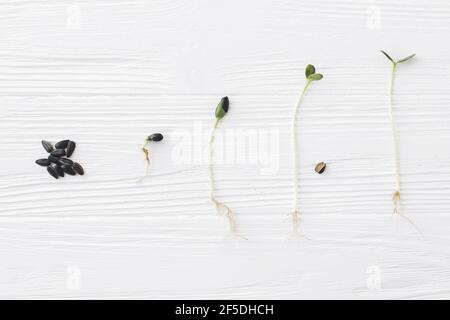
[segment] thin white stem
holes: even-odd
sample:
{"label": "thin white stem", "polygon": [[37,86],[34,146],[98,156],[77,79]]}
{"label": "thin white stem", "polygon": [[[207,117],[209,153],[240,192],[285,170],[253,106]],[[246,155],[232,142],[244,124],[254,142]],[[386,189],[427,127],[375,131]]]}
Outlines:
{"label": "thin white stem", "polygon": [[215,132],[218,125],[220,119],[216,119],[212,129],[210,138],[209,143],[209,166],[210,188],[210,198],[215,206],[218,213],[222,210],[225,212],[229,225],[230,232],[233,233],[235,232],[235,227],[232,210],[228,206],[221,202],[216,199],[215,194],[215,183],[213,165],[213,144],[215,137]]}
{"label": "thin white stem", "polygon": [[395,166],[395,171],[396,187],[395,191],[399,193],[400,191],[400,182],[399,163],[398,150],[396,130],[393,115],[393,96],[394,78],[397,65],[396,63],[393,63],[392,70],[389,87],[389,93],[388,112],[391,125],[391,129],[393,144],[393,150]]}
{"label": "thin white stem", "polygon": [[214,196],[215,190],[215,183],[213,167],[213,144],[215,137],[215,132],[219,122],[219,118],[218,120],[217,118],[213,126],[211,133],[208,148],[209,146],[209,160],[208,158],[209,168],[210,188],[210,196],[211,200],[215,200]]}
{"label": "thin white stem", "polygon": [[[401,196],[400,173],[400,167],[398,149],[397,137],[395,124],[393,114],[393,98],[394,82],[396,70],[398,64],[407,60],[413,57],[413,55],[407,57],[396,62],[392,62],[392,68],[389,86],[388,109],[388,113],[391,126],[392,142],[393,150],[393,154],[395,169],[395,189],[392,194],[393,208],[393,213],[398,215],[402,217],[421,233],[420,229],[418,228],[412,220],[402,214],[401,213],[398,208]],[[385,53],[386,56],[391,60],[392,60],[389,56]]]}
{"label": "thin white stem", "polygon": [[297,148],[298,150],[297,141],[297,115],[303,99],[306,93],[307,89],[311,82],[311,80],[307,80],[294,108],[292,118],[292,126],[291,130],[292,138],[293,160],[293,194],[294,198],[293,209],[293,223],[294,231],[296,231],[298,224],[298,173],[299,172],[298,167],[298,153]]}

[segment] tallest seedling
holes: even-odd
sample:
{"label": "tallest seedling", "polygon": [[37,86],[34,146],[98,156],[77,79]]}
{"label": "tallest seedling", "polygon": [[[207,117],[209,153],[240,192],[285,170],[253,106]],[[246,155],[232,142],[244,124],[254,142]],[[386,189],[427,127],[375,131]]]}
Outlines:
{"label": "tallest seedling", "polygon": [[305,73],[306,81],[303,89],[294,108],[292,119],[292,127],[291,131],[292,135],[293,161],[293,186],[294,206],[293,210],[292,215],[293,228],[294,234],[298,231],[299,214],[298,205],[298,165],[296,124],[297,120],[297,116],[300,106],[309,86],[313,81],[317,81],[322,79],[323,75],[316,72],[314,66],[310,64],[306,66]]}
{"label": "tallest seedling", "polygon": [[388,113],[391,125],[392,138],[393,142],[393,148],[395,167],[395,189],[392,195],[393,207],[393,213],[399,213],[398,209],[398,205],[400,200],[400,180],[398,150],[397,144],[397,140],[395,126],[393,115],[393,95],[394,79],[397,67],[401,63],[405,62],[413,58],[416,54],[412,54],[400,60],[396,61],[388,55],[385,51],[381,50],[381,51],[392,64],[392,68],[391,75],[389,83],[388,106]]}

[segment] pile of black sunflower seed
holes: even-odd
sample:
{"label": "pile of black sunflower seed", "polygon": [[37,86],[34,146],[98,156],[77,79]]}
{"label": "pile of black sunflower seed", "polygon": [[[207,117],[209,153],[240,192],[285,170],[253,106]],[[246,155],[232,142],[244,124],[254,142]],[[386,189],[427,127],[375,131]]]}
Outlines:
{"label": "pile of black sunflower seed", "polygon": [[64,177],[65,174],[72,175],[84,175],[84,169],[80,164],[69,159],[75,151],[76,145],[75,141],[68,140],[64,140],[60,141],[53,146],[49,141],[42,140],[42,144],[45,150],[50,154],[48,158],[44,158],[36,160],[36,163],[39,165],[47,168],[48,173],[56,179],[60,177]]}

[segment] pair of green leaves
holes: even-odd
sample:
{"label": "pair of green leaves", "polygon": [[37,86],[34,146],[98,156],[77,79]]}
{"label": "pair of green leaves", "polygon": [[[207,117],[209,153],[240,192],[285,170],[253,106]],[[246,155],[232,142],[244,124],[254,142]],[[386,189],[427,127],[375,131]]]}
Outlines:
{"label": "pair of green leaves", "polygon": [[227,96],[226,96],[224,97],[223,97],[217,106],[215,112],[215,116],[217,120],[219,120],[223,118],[226,114],[228,112],[229,106],[229,100]]}
{"label": "pair of green leaves", "polygon": [[412,54],[397,61],[394,61],[385,51],[381,50],[380,49],[381,53],[382,53],[395,65],[399,63],[400,63],[404,62],[413,58],[416,54]]}
{"label": "pair of green leaves", "polygon": [[322,79],[323,77],[323,75],[318,73],[316,73],[314,65],[308,64],[305,69],[305,74],[306,78],[310,81],[317,81]]}

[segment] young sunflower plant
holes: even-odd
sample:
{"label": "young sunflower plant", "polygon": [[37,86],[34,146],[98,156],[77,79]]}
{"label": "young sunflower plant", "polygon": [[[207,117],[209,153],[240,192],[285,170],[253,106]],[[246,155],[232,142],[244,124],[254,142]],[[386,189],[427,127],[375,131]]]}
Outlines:
{"label": "young sunflower plant", "polygon": [[298,227],[300,219],[300,215],[298,199],[298,176],[299,172],[298,165],[298,154],[297,131],[297,120],[300,107],[309,87],[312,82],[321,80],[323,78],[323,74],[317,73],[314,65],[308,64],[305,69],[305,75],[306,79],[305,84],[298,98],[297,102],[294,107],[293,111],[292,120],[292,126],[291,130],[292,138],[293,160],[293,210],[291,214],[292,215],[293,233],[296,234],[298,233]]}
{"label": "young sunflower plant", "polygon": [[393,150],[393,154],[395,170],[395,187],[392,194],[393,208],[394,215],[400,212],[398,207],[401,195],[400,191],[401,187],[400,180],[400,165],[398,151],[398,144],[395,123],[393,115],[393,97],[394,81],[396,72],[398,65],[407,61],[413,58],[416,54],[412,54],[405,57],[396,61],[392,58],[385,51],[381,50],[381,53],[390,61],[392,65],[391,74],[389,82],[388,103],[388,114],[390,122],[391,128],[391,133]]}

